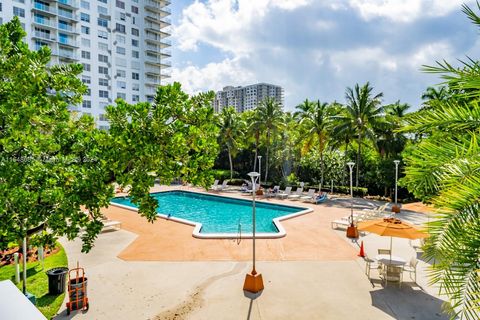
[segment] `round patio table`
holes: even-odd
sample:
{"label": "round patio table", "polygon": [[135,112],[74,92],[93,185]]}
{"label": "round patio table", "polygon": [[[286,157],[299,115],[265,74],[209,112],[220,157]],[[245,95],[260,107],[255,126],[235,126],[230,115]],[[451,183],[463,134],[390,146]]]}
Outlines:
{"label": "round patio table", "polygon": [[386,265],[402,266],[406,264],[406,260],[400,257],[396,256],[391,256],[387,254],[382,254],[378,255],[374,258],[380,263]]}

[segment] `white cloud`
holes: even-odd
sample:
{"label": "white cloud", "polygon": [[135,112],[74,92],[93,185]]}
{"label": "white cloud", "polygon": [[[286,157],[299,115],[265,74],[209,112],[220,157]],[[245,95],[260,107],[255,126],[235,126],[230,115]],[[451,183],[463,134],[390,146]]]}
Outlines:
{"label": "white cloud", "polygon": [[195,0],[195,2],[183,10],[180,24],[174,30],[174,37],[178,38],[179,48],[185,51],[196,50],[199,42],[203,42],[225,51],[240,55],[248,52],[252,50],[252,41],[251,36],[254,31],[255,24],[262,20],[272,8],[278,8],[290,11],[306,5],[312,0],[210,0],[205,3]]}
{"label": "white cloud", "polygon": [[172,73],[172,79],[181,83],[184,91],[190,94],[195,94],[202,91],[209,90],[213,90],[217,91],[228,85],[238,85],[247,84],[255,80],[255,75],[251,72],[245,69],[239,64],[238,60],[226,59],[218,63],[209,63],[205,66],[201,68],[196,66],[191,65],[184,68],[183,69],[173,68]]}
{"label": "white cloud", "polygon": [[377,17],[387,18],[396,22],[408,22],[428,16],[443,16],[449,13],[453,10],[460,10],[460,6],[464,3],[475,3],[471,0],[349,0],[349,5],[354,9],[358,10],[362,17],[367,21]]}
{"label": "white cloud", "polygon": [[[342,100],[347,86],[369,81],[393,101],[398,99],[415,105],[419,101],[421,93],[428,85],[434,84],[438,77],[421,73],[420,69],[423,64],[431,65],[444,58],[453,63],[467,53],[474,58],[480,56],[480,40],[475,43],[475,29],[464,16],[450,14],[455,10],[460,11],[460,3],[466,0],[332,0],[328,1],[310,0],[198,0],[184,8],[174,32],[174,36],[183,57],[187,57],[172,72],[172,80],[181,82],[185,90],[190,93],[208,90],[218,90],[228,85],[243,85],[258,82],[268,82],[284,86],[287,107],[292,107],[306,98],[319,98],[325,101]],[[185,65],[185,60],[193,60],[197,65]]]}

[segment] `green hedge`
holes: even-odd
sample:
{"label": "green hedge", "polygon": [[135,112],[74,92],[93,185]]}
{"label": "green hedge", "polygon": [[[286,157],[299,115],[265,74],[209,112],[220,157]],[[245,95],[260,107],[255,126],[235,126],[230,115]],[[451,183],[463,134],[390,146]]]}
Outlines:
{"label": "green hedge", "polygon": [[[216,169],[212,170],[214,178],[219,180],[221,181],[226,179],[230,179],[230,170],[229,170]],[[238,172],[234,171],[233,172],[233,178],[238,177]]]}

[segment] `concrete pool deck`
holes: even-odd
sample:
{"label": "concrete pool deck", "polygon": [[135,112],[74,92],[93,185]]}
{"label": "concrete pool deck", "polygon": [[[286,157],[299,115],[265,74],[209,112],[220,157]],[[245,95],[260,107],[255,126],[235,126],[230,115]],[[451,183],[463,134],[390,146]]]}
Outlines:
{"label": "concrete pool deck", "polygon": [[[372,270],[372,282],[366,277],[363,259],[357,257],[359,245],[346,239],[344,231],[330,229],[330,220],[349,214],[348,200],[340,198],[315,207],[315,212],[283,222],[287,232],[286,238],[257,241],[257,270],[263,274],[265,289],[259,296],[245,295],[242,289],[245,274],[251,270],[251,240],[242,240],[239,244],[231,240],[216,240],[194,239],[191,234],[193,227],[161,219],[151,225],[132,211],[112,207],[104,211],[108,216],[122,221],[124,230],[102,233],[89,254],[81,253],[81,242],[62,240],[69,258],[69,266],[75,266],[77,261],[87,270],[90,309],[87,313],[75,312],[68,318],[63,307],[57,319],[246,319],[449,319],[440,311],[443,300],[436,295],[437,289],[427,286],[426,272],[427,262],[419,261],[417,286],[405,275],[401,289],[394,285],[383,287],[378,278],[378,272]],[[371,234],[361,237],[368,255],[374,256],[378,248],[388,247],[390,239]],[[393,239],[393,253],[407,259],[417,254],[407,239]],[[425,221],[425,215],[402,211],[401,217],[414,222]],[[372,202],[356,199],[357,207],[367,205]],[[279,199],[278,203],[290,203]]]}

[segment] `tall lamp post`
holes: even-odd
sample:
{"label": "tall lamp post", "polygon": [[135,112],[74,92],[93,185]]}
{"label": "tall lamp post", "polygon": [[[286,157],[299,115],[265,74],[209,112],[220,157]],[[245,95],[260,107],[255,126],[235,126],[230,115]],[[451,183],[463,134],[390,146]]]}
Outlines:
{"label": "tall lamp post", "polygon": [[393,206],[392,207],[392,211],[396,213],[399,213],[400,211],[400,206],[398,205],[397,198],[397,192],[398,174],[398,168],[400,161],[401,160],[394,160],[395,168],[395,202]]}
{"label": "tall lamp post", "polygon": [[258,157],[259,167],[259,172],[258,170],[259,175],[258,180],[260,186],[261,184],[261,160],[262,156],[260,155],[258,156],[256,157]]}
{"label": "tall lamp post", "polygon": [[348,162],[347,165],[349,166],[350,178],[350,188],[351,206],[350,225],[347,229],[346,237],[350,238],[358,238],[359,235],[358,230],[354,223],[353,212],[353,168],[355,164],[354,162]]}
{"label": "tall lamp post", "polygon": [[251,273],[247,274],[245,278],[243,289],[244,290],[252,293],[256,293],[264,289],[262,274],[257,273],[255,266],[256,259],[255,252],[255,244],[256,224],[255,205],[256,185],[256,181],[260,175],[257,171],[248,173],[251,179],[253,188],[252,191],[253,196],[252,207],[252,217],[253,227],[252,231],[253,247],[253,267]]}

